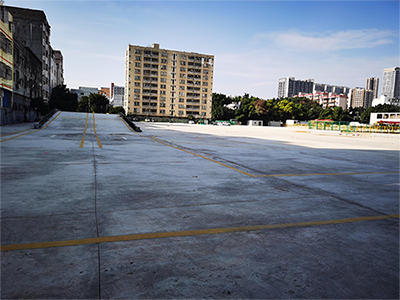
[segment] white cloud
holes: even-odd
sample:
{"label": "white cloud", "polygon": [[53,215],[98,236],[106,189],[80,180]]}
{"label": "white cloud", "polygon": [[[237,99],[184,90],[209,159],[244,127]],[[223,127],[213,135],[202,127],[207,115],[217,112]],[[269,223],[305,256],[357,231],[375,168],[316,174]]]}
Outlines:
{"label": "white cloud", "polygon": [[283,32],[262,33],[258,34],[254,37],[256,41],[271,40],[279,46],[292,49],[292,50],[321,51],[371,48],[382,45],[393,43],[396,37],[396,33],[390,30],[366,29],[360,30],[350,30],[334,32],[314,33],[302,33],[293,31]]}

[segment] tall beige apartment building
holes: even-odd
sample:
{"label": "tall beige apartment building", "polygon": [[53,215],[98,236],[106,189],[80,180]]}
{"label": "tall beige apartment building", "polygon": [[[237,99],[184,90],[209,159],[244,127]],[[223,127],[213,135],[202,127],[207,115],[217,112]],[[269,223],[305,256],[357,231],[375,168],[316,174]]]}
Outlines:
{"label": "tall beige apartment building", "polygon": [[160,49],[158,44],[154,44],[150,47],[146,47],[129,45],[126,52],[125,95],[124,107],[126,114],[145,117],[163,117],[186,118],[191,115],[198,118],[211,119],[211,105],[212,99],[213,77],[214,56],[190,52]]}

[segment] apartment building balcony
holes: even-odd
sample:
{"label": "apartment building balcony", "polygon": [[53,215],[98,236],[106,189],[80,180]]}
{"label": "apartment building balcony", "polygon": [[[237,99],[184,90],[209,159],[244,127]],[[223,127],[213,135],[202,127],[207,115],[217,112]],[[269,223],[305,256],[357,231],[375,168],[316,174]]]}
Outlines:
{"label": "apartment building balcony", "polygon": [[191,99],[187,99],[186,102],[187,103],[200,103],[200,100]]}
{"label": "apartment building balcony", "polygon": [[187,110],[186,111],[186,115],[199,115],[199,111]]}

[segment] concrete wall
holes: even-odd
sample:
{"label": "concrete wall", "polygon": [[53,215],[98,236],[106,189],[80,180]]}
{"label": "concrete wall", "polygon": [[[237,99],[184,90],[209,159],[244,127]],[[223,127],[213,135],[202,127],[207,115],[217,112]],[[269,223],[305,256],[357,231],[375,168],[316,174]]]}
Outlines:
{"label": "concrete wall", "polygon": [[1,126],[15,124],[17,124],[25,122],[32,122],[35,120],[36,116],[36,112],[34,111],[29,111],[25,113],[22,111],[13,110],[1,109]]}

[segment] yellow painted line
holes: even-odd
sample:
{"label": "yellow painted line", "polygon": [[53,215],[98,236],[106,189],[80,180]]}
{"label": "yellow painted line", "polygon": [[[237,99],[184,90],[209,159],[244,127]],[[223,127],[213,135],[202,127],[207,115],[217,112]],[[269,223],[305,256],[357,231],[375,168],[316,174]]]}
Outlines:
{"label": "yellow painted line", "polygon": [[3,245],[0,246],[0,251],[6,251],[30,249],[35,249],[82,245],[91,244],[115,242],[150,239],[189,236],[216,234],[238,232],[262,230],[267,230],[284,228],[303,227],[352,223],[356,222],[380,220],[399,218],[400,214],[394,214],[392,215],[383,215],[351,218],[330,220],[304,222],[288,223],[264,225],[260,225],[240,227],[222,228],[184,231],[172,232],[149,233],[125,235],[80,239],[60,241],[35,243]]}
{"label": "yellow painted line", "polygon": [[31,132],[26,133],[10,138],[2,140],[0,142],[4,142],[10,140],[23,136],[33,133],[43,130],[61,114],[61,112],[59,112],[56,117],[55,117],[42,128],[34,131],[29,131]]}
{"label": "yellow painted line", "polygon": [[300,176],[330,176],[349,175],[356,175],[375,174],[396,174],[400,173],[400,172],[356,172],[352,173],[320,173],[300,174],[283,174],[263,175],[250,175],[253,177],[281,177]]}
{"label": "yellow painted line", "polygon": [[199,157],[215,163],[216,163],[225,167],[241,173],[251,177],[253,177],[254,176],[246,172],[230,166],[212,159],[206,157],[202,155],[194,153],[184,149],[179,148],[163,142],[159,140],[152,137],[146,137],[149,138],[149,139],[162,144],[173,148]]}
{"label": "yellow painted line", "polygon": [[89,113],[87,113],[85,125],[85,127],[82,139],[81,140],[79,148],[83,148],[84,143],[85,139],[86,132],[87,128],[88,118]]}
{"label": "yellow painted line", "polygon": [[5,134],[1,135],[1,137],[6,136],[12,135],[22,132],[30,130],[34,130],[31,128],[27,128],[29,129],[22,130],[15,132]]}
{"label": "yellow painted line", "polygon": [[96,138],[99,148],[103,148],[103,147],[100,141],[95,128],[95,114],[93,111],[93,127],[94,133],[96,137]]}

